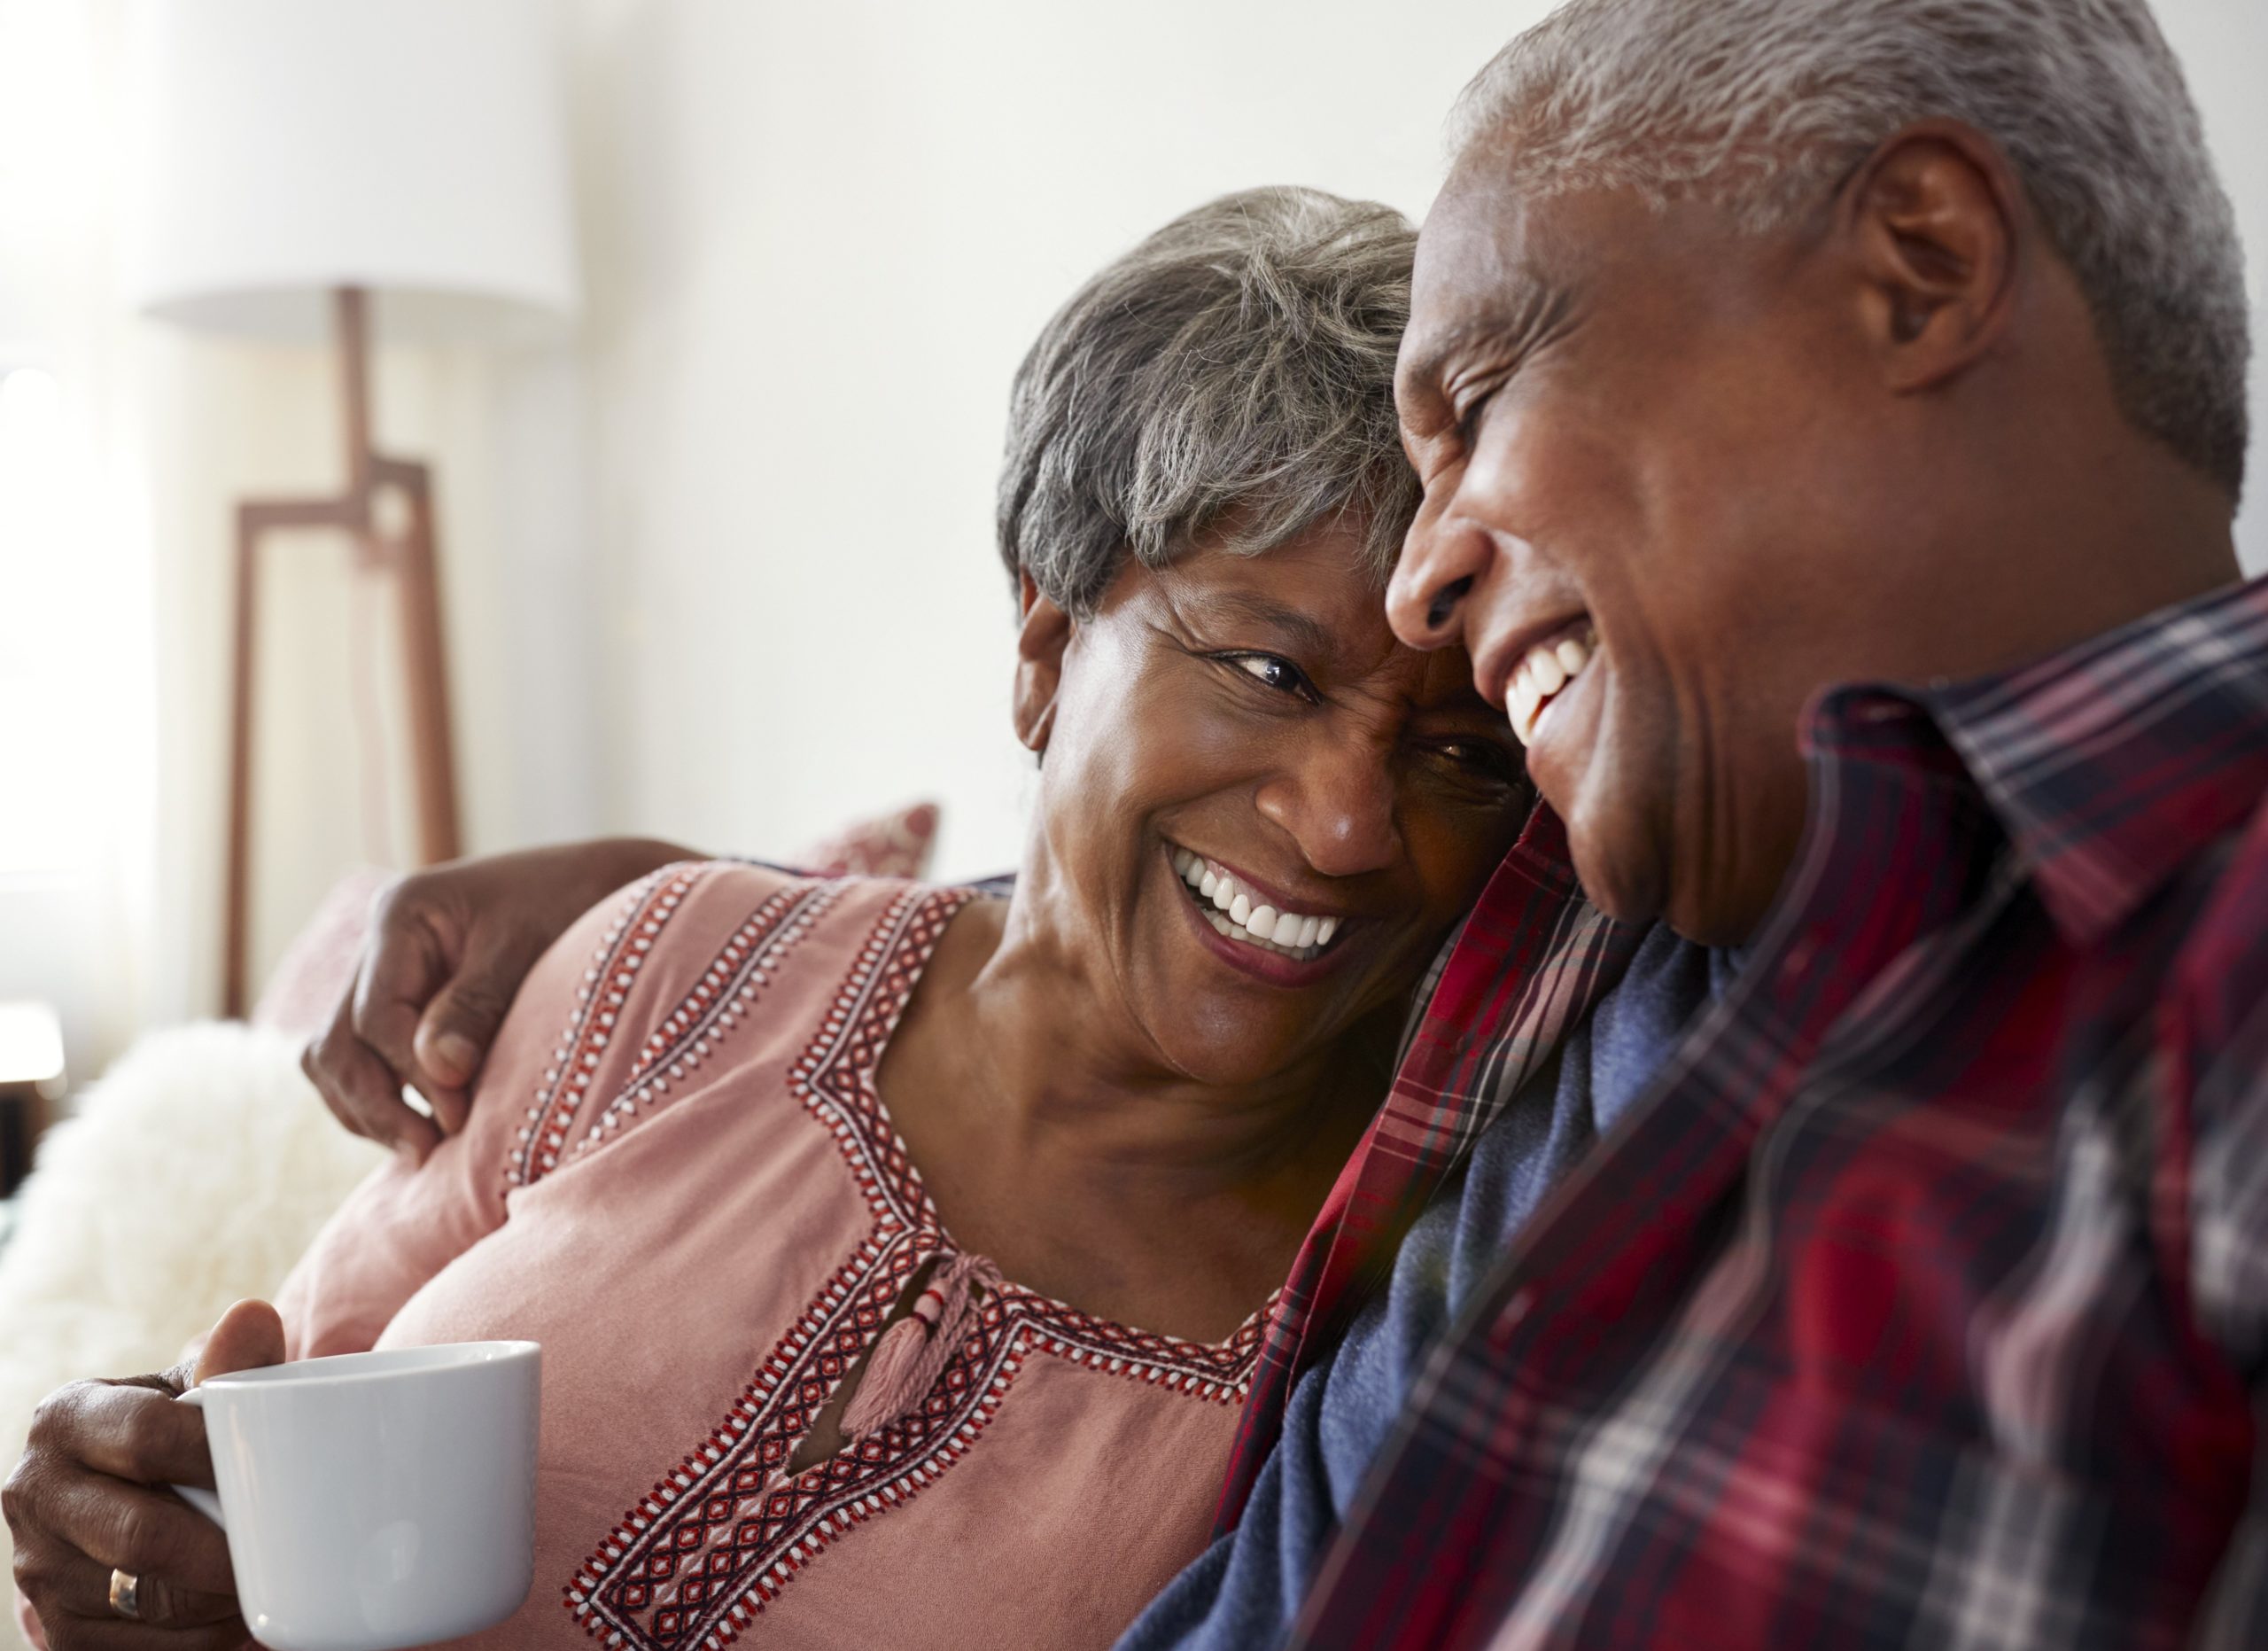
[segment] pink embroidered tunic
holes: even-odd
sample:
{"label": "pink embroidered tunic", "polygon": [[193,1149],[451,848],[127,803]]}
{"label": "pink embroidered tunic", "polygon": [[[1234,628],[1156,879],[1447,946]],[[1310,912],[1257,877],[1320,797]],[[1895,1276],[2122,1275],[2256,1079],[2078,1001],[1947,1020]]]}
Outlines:
{"label": "pink embroidered tunic", "polygon": [[1259,1314],[1223,1344],[1195,1344],[1105,1321],[1006,1280],[945,1305],[935,1379],[889,1421],[798,1473],[788,1469],[798,1444],[926,1263],[936,1278],[983,1270],[956,1250],[877,1095],[874,1071],[918,977],[967,892],[884,881],[788,882],[748,867],[672,867],[583,919],[537,966],[493,1047],[470,1125],[418,1169],[391,1164],[357,1190],[295,1271],[281,1297],[293,1357],[446,1341],[525,1337],[545,1348],[534,1586],[519,1613],[472,1644],[555,1646],[575,1625],[612,1647],[716,1647],[740,1637],[779,1647],[1103,1647],[1203,1545],[1259,1335]]}

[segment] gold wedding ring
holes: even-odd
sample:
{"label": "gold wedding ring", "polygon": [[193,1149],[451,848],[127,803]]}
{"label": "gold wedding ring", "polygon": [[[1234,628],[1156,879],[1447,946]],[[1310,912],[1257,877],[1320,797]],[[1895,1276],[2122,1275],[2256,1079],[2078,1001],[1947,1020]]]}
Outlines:
{"label": "gold wedding ring", "polygon": [[113,1612],[120,1616],[132,1620],[139,1620],[138,1596],[138,1577],[120,1569],[113,1569],[109,1586],[109,1603]]}

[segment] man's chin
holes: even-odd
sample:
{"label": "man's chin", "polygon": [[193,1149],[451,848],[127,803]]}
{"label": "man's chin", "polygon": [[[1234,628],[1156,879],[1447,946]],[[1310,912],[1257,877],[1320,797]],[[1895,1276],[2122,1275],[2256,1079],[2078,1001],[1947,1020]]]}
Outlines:
{"label": "man's chin", "polygon": [[1715,947],[1738,946],[1752,938],[1758,923],[1750,913],[1728,909],[1728,902],[1710,899],[1705,892],[1680,889],[1655,868],[1608,859],[1595,870],[1579,851],[1574,856],[1576,869],[1587,897],[1610,917],[1630,925],[1664,923],[1680,937],[1698,945]]}
{"label": "man's chin", "polygon": [[1680,937],[1700,946],[1720,948],[1739,947],[1752,940],[1762,916],[1744,907],[1735,909],[1736,903],[1705,898],[1682,899],[1673,896],[1664,901],[1658,915]]}
{"label": "man's chin", "polygon": [[1767,915],[1777,889],[1777,877],[1751,876],[1746,885],[1739,873],[1758,870],[1748,865],[1718,867],[1690,845],[1681,856],[1673,828],[1654,824],[1671,811],[1647,807],[1645,789],[1597,783],[1609,776],[1592,771],[1579,808],[1561,813],[1573,867],[1590,902],[1619,922],[1633,924],[1664,923],[1681,937],[1703,946],[1733,947],[1750,942]]}
{"label": "man's chin", "polygon": [[1570,823],[1569,847],[1576,873],[1589,900],[1618,922],[1640,924],[1655,921],[1663,915],[1667,886],[1666,868],[1638,845],[1615,840],[1612,834],[1593,832]]}

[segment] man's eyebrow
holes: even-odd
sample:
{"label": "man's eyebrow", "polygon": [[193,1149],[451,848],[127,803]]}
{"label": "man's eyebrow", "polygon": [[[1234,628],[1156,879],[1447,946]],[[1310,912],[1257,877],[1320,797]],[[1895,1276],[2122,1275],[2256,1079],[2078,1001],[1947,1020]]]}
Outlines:
{"label": "man's eyebrow", "polygon": [[1452,358],[1469,348],[1477,339],[1502,334],[1505,329],[1501,316],[1492,315],[1459,323],[1432,342],[1425,353],[1405,366],[1402,371],[1406,389],[1438,394],[1442,371]]}
{"label": "man's eyebrow", "polygon": [[1517,340],[1523,352],[1540,331],[1556,328],[1565,316],[1571,297],[1566,288],[1530,273],[1513,279],[1487,313],[1459,323],[1429,342],[1424,352],[1403,370],[1403,390],[1439,395],[1442,378],[1454,358],[1484,341]]}

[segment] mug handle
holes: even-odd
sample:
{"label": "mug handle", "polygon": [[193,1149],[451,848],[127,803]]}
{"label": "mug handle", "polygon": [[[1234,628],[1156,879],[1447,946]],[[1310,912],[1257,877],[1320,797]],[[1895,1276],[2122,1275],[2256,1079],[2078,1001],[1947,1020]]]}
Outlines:
{"label": "mug handle", "polygon": [[[226,1526],[218,1496],[214,1491],[174,1483],[169,1487],[187,1503],[226,1532]],[[191,1388],[175,1396],[176,1401],[203,1410],[206,1395],[202,1389]]]}

